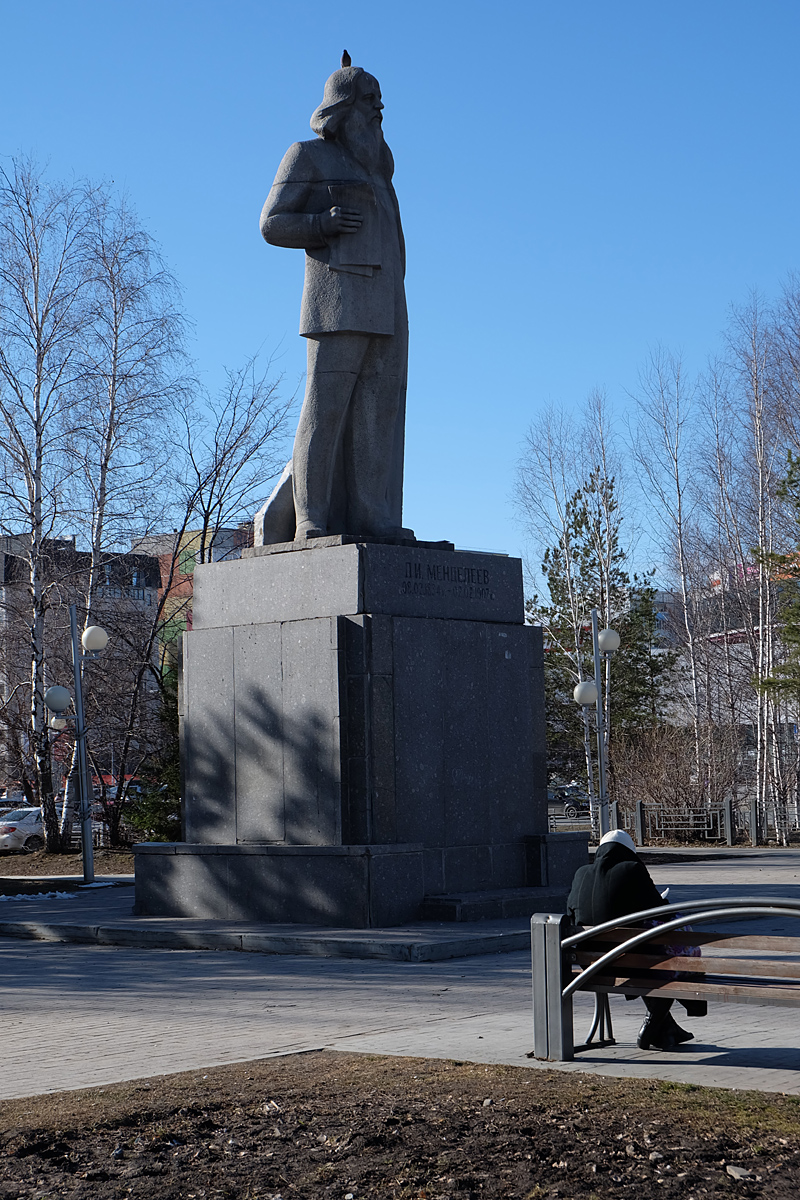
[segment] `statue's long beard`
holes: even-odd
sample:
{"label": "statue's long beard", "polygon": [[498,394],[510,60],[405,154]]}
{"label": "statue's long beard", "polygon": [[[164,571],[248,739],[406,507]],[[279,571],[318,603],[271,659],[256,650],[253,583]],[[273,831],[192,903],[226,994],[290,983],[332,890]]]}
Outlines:
{"label": "statue's long beard", "polygon": [[366,121],[357,113],[353,113],[339,133],[339,138],[362,166],[371,174],[381,173],[385,166],[383,150],[385,145],[382,127],[379,121]]}

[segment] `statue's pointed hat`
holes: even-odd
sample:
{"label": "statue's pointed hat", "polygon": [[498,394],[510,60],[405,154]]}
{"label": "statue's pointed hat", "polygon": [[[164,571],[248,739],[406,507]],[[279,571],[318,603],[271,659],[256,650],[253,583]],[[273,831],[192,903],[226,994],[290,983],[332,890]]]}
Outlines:
{"label": "statue's pointed hat", "polygon": [[342,66],[329,77],[325,85],[322,102],[312,115],[310,124],[314,132],[321,137],[334,136],[338,125],[347,108],[352,104],[355,96],[355,80],[364,73],[363,67],[352,67],[350,55],[345,50],[342,56]]}

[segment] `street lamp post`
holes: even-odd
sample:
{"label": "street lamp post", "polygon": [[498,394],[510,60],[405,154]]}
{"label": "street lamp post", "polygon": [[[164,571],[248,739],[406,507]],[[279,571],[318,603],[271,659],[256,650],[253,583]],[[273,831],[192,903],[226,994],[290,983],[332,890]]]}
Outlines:
{"label": "street lamp post", "polygon": [[601,654],[608,658],[620,645],[619,633],[612,629],[599,630],[598,610],[594,608],[591,612],[593,652],[594,681],[583,681],[576,685],[573,694],[575,702],[584,708],[595,704],[597,743],[599,811],[599,828],[601,837],[610,831],[609,807],[607,785],[605,722],[602,687]]}
{"label": "street lamp post", "polygon": [[609,831],[610,827],[607,790],[604,717],[603,704],[600,652],[599,648],[598,615],[597,609],[592,609],[591,616],[596,699],[596,723],[598,770],[599,814],[600,837]]}
{"label": "street lamp post", "polygon": [[[82,852],[84,884],[94,883],[94,867],[91,802],[92,793],[86,748],[86,730],[82,690],[81,663],[83,658],[97,658],[108,642],[108,634],[98,626],[87,627],[79,641],[76,607],[73,603],[70,607],[70,623],[72,651],[76,739],[78,762]],[[73,698],[65,687],[55,686],[48,689],[45,695],[45,704],[56,716],[50,719],[53,728],[63,728],[66,721],[60,716],[68,707]]]}
{"label": "street lamp post", "polygon": [[84,880],[85,884],[94,882],[94,864],[91,807],[92,792],[88,775],[87,762],[85,718],[82,693],[81,650],[78,638],[76,606],[70,605],[70,621],[73,668],[73,678],[75,694],[76,728],[81,803],[80,810]]}
{"label": "street lamp post", "polygon": [[594,658],[595,682],[597,690],[596,710],[597,716],[598,763],[600,802],[600,826],[601,836],[610,830],[608,794],[605,715],[601,683],[601,653],[605,655],[607,661],[620,644],[619,634],[615,630],[608,628],[598,632],[598,610],[593,608],[592,613],[593,654]]}

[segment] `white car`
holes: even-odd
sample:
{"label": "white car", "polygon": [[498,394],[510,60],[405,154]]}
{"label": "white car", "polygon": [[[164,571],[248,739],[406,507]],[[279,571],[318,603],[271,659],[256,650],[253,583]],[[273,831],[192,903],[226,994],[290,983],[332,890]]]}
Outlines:
{"label": "white car", "polygon": [[42,849],[44,845],[43,831],[40,808],[20,807],[0,815],[0,851],[23,850],[29,852]]}

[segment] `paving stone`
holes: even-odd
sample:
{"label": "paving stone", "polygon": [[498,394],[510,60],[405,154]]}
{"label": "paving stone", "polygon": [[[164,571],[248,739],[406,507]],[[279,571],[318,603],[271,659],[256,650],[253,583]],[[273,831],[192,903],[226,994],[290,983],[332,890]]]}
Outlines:
{"label": "paving stone", "polygon": [[[635,1036],[643,1016],[642,1004],[611,997],[616,1045],[584,1053],[568,1064],[539,1063],[525,1057],[531,1045],[529,953],[524,950],[437,962],[407,962],[58,944],[0,936],[0,1008],[6,1036],[0,1098],[91,1086],[256,1058],[324,1048],[376,1054],[417,1055],[546,1069],[800,1094],[800,1057],[795,1010],[759,1006],[715,1005],[706,1019],[684,1020],[696,1039],[671,1053],[642,1052],[635,1047]],[[726,857],[722,862],[671,863],[650,867],[658,886],[672,886],[671,900],[757,891],[771,895],[797,895],[800,855],[794,851]],[[576,996],[575,1034],[589,1029],[593,997]],[[764,931],[798,934],[784,919],[764,922]],[[727,926],[755,932],[754,922]],[[101,892],[105,904],[115,895]]]}

